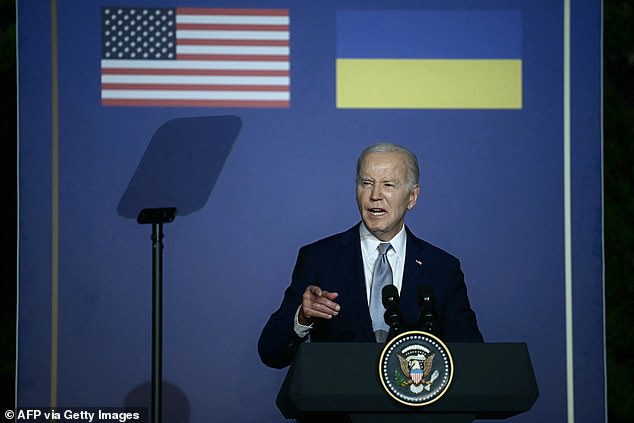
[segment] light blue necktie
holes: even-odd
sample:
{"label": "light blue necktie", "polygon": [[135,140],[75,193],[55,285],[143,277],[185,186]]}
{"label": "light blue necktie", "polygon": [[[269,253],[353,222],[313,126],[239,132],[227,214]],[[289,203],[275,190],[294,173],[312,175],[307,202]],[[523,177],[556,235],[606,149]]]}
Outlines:
{"label": "light blue necktie", "polygon": [[390,327],[385,323],[384,315],[385,309],[382,303],[382,290],[384,286],[393,283],[392,269],[387,258],[387,253],[392,247],[390,243],[382,243],[378,245],[379,252],[379,256],[375,262],[373,276],[370,298],[370,306],[369,306],[373,329],[375,334],[376,342],[385,342]]}

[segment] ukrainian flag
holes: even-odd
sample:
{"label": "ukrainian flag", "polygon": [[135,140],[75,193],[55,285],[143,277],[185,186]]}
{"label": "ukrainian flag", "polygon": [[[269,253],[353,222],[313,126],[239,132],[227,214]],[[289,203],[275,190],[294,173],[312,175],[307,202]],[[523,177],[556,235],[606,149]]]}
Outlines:
{"label": "ukrainian flag", "polygon": [[522,109],[521,12],[508,10],[469,10],[451,11],[429,10],[384,10],[378,11],[349,10],[337,12],[337,49],[336,76],[338,108],[469,109]]}

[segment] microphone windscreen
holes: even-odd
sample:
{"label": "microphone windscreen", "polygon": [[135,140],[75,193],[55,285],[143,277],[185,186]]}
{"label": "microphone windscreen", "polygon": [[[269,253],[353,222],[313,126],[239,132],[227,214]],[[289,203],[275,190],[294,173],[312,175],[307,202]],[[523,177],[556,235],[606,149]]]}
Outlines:
{"label": "microphone windscreen", "polygon": [[419,305],[423,303],[424,302],[428,302],[435,303],[435,296],[433,287],[429,284],[424,284],[419,288],[418,293],[418,303]]}
{"label": "microphone windscreen", "polygon": [[393,284],[389,284],[384,286],[382,290],[382,300],[383,306],[387,309],[398,306],[400,301],[399,296],[397,288]]}

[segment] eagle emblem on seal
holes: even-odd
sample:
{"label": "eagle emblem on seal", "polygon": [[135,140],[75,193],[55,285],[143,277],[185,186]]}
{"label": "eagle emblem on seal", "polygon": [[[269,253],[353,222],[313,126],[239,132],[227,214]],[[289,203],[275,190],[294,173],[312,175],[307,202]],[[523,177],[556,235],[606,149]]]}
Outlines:
{"label": "eagle emblem on seal", "polygon": [[[397,354],[402,375],[395,375],[399,381],[400,385],[405,387],[409,386],[410,391],[417,394],[424,390],[429,391],[432,384],[438,378],[439,374],[437,370],[432,373],[433,360],[436,354],[432,354],[425,356],[421,354],[405,356]],[[394,373],[398,373],[397,369]]]}
{"label": "eagle emblem on seal", "polygon": [[379,378],[384,389],[395,400],[408,406],[423,406],[433,403],[443,396],[452,382],[454,365],[450,352],[440,339],[431,334],[420,331],[407,331],[393,338],[385,344],[378,363]]}

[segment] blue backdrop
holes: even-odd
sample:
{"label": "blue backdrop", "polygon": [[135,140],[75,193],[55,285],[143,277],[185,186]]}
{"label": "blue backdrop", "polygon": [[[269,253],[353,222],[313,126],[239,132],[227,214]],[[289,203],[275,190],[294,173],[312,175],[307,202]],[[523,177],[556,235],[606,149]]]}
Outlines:
{"label": "blue backdrop", "polygon": [[[368,144],[385,140],[408,146],[418,155],[421,167],[421,197],[406,221],[414,233],[461,258],[470,297],[486,342],[527,342],[541,393],[533,409],[512,421],[597,422],[605,420],[602,242],[601,71],[601,2],[597,0],[562,2],[518,0],[446,1],[219,1],[159,2],[140,1],[18,1],[19,125],[19,328],[17,384],[18,406],[121,406],[139,396],[150,379],[151,311],[151,259],[150,228],[118,214],[117,207],[156,129],[173,118],[234,115],[243,123],[204,207],[165,226],[164,297],[164,377],[170,384],[168,403],[175,412],[186,410],[190,421],[278,422],[284,420],[273,403],[285,372],[264,367],[257,356],[256,342],[265,321],[281,300],[300,246],[351,226],[359,220],[354,199],[354,177],[357,154]],[[252,7],[287,10],[290,21],[290,102],[275,107],[117,106],[101,104],[102,7],[106,6]],[[521,108],[337,108],[337,10],[401,10],[490,11],[504,8],[521,17]]]}

